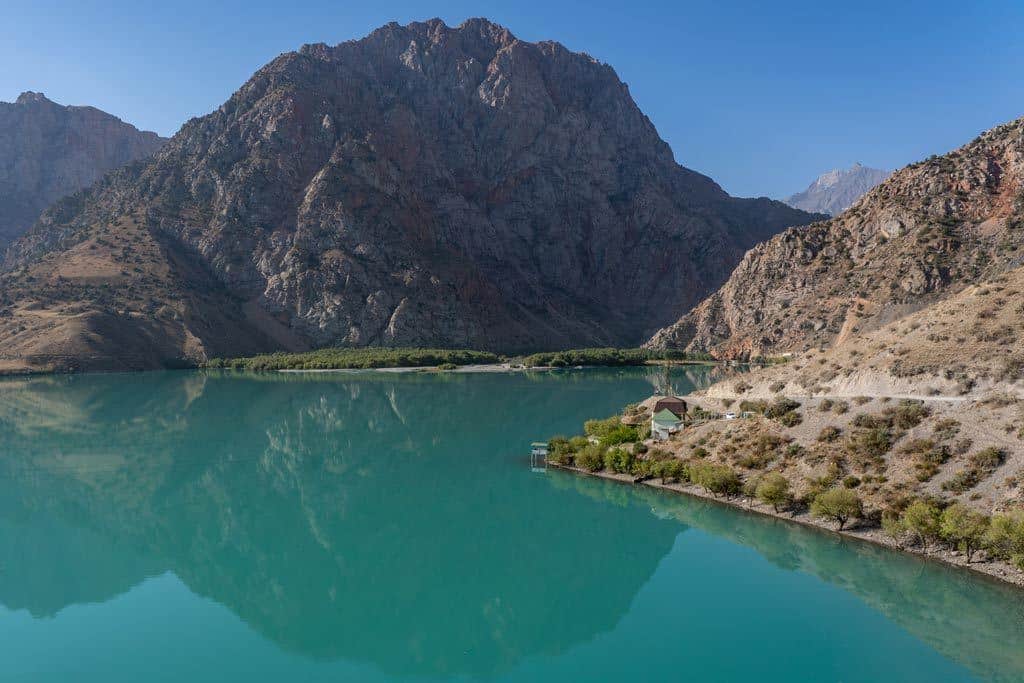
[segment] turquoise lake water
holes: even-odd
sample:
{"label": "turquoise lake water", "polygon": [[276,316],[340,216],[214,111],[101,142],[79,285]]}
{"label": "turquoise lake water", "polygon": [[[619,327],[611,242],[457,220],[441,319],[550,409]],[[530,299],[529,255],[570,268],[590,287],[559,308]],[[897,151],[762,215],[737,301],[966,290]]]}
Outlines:
{"label": "turquoise lake water", "polygon": [[[583,419],[611,414],[649,395],[665,374],[648,368],[524,374],[399,375],[375,373],[287,376],[186,372],[21,379],[0,381],[0,681],[903,681],[1024,681],[1024,594],[938,565],[706,502],[559,472],[531,473],[527,452],[530,441],[579,431]],[[670,376],[680,391],[709,382],[711,369],[695,368]]]}

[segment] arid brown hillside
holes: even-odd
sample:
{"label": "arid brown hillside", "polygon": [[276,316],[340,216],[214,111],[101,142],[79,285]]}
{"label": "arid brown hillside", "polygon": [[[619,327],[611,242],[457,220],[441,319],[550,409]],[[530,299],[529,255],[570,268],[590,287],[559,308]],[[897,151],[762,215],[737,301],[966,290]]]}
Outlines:
{"label": "arid brown hillside", "polygon": [[25,92],[13,103],[0,103],[0,252],[12,241],[30,228],[44,209],[57,200],[89,186],[109,171],[155,153],[166,140],[153,133],[141,131],[113,116],[91,107],[65,106],[54,103],[40,93]]}
{"label": "arid brown hillside", "polygon": [[[885,477],[863,491],[881,504],[896,497],[928,494],[964,502],[986,512],[1024,502],[1024,311],[1024,270],[1023,266],[981,284],[970,286],[957,294],[870,333],[855,335],[828,349],[807,351],[780,365],[772,366],[708,387],[702,399],[710,409],[725,410],[786,397],[801,404],[797,411],[802,419],[791,425],[758,418],[756,429],[776,434],[785,443],[797,443],[807,450],[785,459],[785,471],[812,477],[832,468],[844,475]],[[879,426],[857,414],[878,415],[895,410],[908,400],[918,415],[901,427],[889,425],[886,444],[875,444],[876,458],[864,460],[861,439]],[[741,426],[715,420],[693,436],[717,442]],[[992,448],[1000,453],[999,461],[979,466],[977,453]]]}
{"label": "arid brown hillside", "polygon": [[[147,339],[136,327],[153,325],[150,309],[166,306],[179,311],[167,330],[170,347],[142,345],[163,359],[234,355],[255,338],[268,348],[304,348],[331,345],[423,345],[510,350],[636,344],[683,313],[725,280],[746,249],[780,230],[814,218],[775,201],[733,199],[710,179],[680,166],[610,66],[551,42],[527,43],[486,20],[471,20],[455,29],[437,20],[403,26],[391,23],[359,41],[306,47],[270,62],[213,114],[187,123],[152,162],[113,175],[99,187],[54,207],[8,254],[8,314],[29,327],[46,318],[63,330],[70,311],[120,310],[117,336]],[[119,269],[144,279],[159,271],[174,272],[173,297],[157,287],[143,295],[124,280],[108,281],[99,295],[74,287],[57,287],[44,302],[26,283],[42,263],[59,264],[131,222],[130,250],[116,255]],[[217,321],[226,316],[260,333],[243,339]],[[111,354],[121,346],[96,333]],[[75,331],[67,345],[70,354],[82,336]]]}
{"label": "arid brown hillside", "polygon": [[962,149],[903,168],[836,219],[786,231],[749,251],[724,286],[676,323],[661,331],[649,342],[652,346],[709,350],[722,357],[780,354],[825,345],[888,323],[966,286],[997,275],[1024,262],[1021,240],[1024,235],[1024,123],[1024,118],[988,131]]}

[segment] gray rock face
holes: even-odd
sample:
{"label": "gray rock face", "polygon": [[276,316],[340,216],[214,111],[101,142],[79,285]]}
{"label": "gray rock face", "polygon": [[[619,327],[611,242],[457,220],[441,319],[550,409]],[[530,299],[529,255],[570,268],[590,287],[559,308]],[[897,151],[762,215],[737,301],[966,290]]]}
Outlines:
{"label": "gray rock face", "polygon": [[804,191],[793,195],[783,201],[790,206],[810,212],[823,213],[834,216],[843,212],[874,187],[888,178],[891,172],[884,170],[865,167],[858,163],[846,170],[834,169],[820,176]]}
{"label": "gray rock face", "polygon": [[[271,61],[214,113],[187,123],[158,156],[136,172],[121,172],[81,200],[54,207],[12,251],[8,266],[67,251],[130,212],[149,232],[195,258],[197,268],[212,275],[258,327],[273,321],[275,338],[294,346],[430,345],[515,350],[606,344],[634,344],[687,310],[726,278],[747,248],[785,228],[815,218],[769,199],[733,199],[709,178],[680,166],[611,67],[552,42],[528,43],[486,20],[471,20],[454,29],[436,20],[404,26],[389,24],[363,39],[333,46],[311,45]],[[233,348],[213,349],[193,330],[207,354],[231,355]],[[207,317],[181,312],[184,320]]]}
{"label": "gray rock face", "polygon": [[896,172],[848,210],[830,220],[787,230],[750,250],[723,286],[673,325],[662,330],[649,341],[650,346],[708,351],[725,358],[780,354],[833,344],[879,327],[951,295],[966,285],[992,279],[1024,263],[1019,245],[1024,234],[1024,119],[1019,119],[986,132],[960,149],[907,166]]}
{"label": "gray rock face", "polygon": [[13,103],[0,103],[0,250],[30,227],[45,208],[57,200],[89,186],[110,170],[155,153],[165,141],[154,133],[140,131],[113,116],[91,107],[61,106],[49,100],[41,93],[25,92]]}

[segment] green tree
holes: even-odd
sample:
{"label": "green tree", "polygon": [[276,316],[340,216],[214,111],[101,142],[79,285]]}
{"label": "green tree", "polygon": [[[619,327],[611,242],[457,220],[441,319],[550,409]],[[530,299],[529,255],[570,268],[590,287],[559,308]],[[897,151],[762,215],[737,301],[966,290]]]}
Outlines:
{"label": "green tree", "polygon": [[605,469],[611,470],[616,473],[629,473],[632,469],[634,460],[634,456],[631,451],[620,448],[611,448],[605,452],[603,456]]}
{"label": "green tree", "polygon": [[941,511],[932,501],[918,500],[907,507],[902,516],[903,526],[919,540],[926,553],[929,541],[940,537]]}
{"label": "green tree", "polygon": [[587,420],[584,424],[584,431],[588,436],[592,436],[600,438],[622,426],[621,418],[617,415],[602,419],[597,419]]}
{"label": "green tree", "polygon": [[882,512],[881,523],[882,531],[888,535],[896,541],[898,547],[903,548],[903,540],[907,530],[903,523],[902,516],[897,510],[892,509],[888,509]]}
{"label": "green tree", "polygon": [[1024,570],[1024,510],[1016,510],[1011,512],[993,516],[984,542],[986,548],[992,556],[998,559],[1009,560]]}
{"label": "green tree", "polygon": [[838,530],[842,530],[849,519],[861,516],[863,512],[863,507],[860,498],[853,490],[842,487],[837,487],[821,493],[815,497],[811,504],[811,514],[816,517],[828,519],[837,523]]}
{"label": "green tree", "polygon": [[772,472],[765,475],[758,483],[755,490],[756,497],[763,503],[771,505],[777,514],[781,507],[789,506],[792,496],[788,479],[780,473]]}
{"label": "green tree", "polygon": [[990,525],[990,520],[988,516],[970,509],[965,505],[957,503],[944,510],[941,517],[940,532],[942,537],[965,553],[969,564],[972,560],[973,555],[982,544]]}
{"label": "green tree", "polygon": [[741,490],[741,482],[738,474],[730,466],[703,462],[690,465],[690,477],[693,482],[716,496],[721,494],[734,495]]}
{"label": "green tree", "polygon": [[663,484],[667,480],[681,482],[686,482],[689,477],[687,465],[681,460],[675,457],[662,461],[661,475]]}

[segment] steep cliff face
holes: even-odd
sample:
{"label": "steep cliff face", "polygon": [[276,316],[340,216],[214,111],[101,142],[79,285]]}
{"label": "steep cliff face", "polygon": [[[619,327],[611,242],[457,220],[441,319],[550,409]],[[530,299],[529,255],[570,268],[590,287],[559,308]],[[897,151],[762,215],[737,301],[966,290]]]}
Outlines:
{"label": "steep cliff face", "polygon": [[835,216],[846,210],[871,189],[887,179],[891,175],[889,171],[865,167],[858,163],[848,169],[834,169],[818,177],[807,189],[784,200],[789,206],[811,212],[823,213]]}
{"label": "steep cliff face", "polygon": [[[52,208],[8,256],[9,281],[45,264],[104,252],[81,246],[129,224],[161,253],[179,253],[177,273],[189,268],[208,275],[219,301],[234,301],[234,316],[269,340],[268,348],[337,345],[434,345],[516,350],[602,344],[634,344],[683,313],[725,279],[746,249],[784,228],[813,219],[776,201],[733,199],[710,179],[680,166],[610,66],[551,42],[527,43],[486,20],[471,20],[455,29],[435,20],[403,26],[391,23],[359,41],[306,47],[270,62],[213,114],[188,122],[152,162],[116,175],[91,192]],[[239,353],[233,331],[216,341],[206,332],[188,327],[196,342],[186,358]],[[123,282],[108,292],[122,311],[143,311],[145,306]],[[138,263],[137,251],[112,255],[131,277],[152,272],[152,263]],[[69,296],[91,309],[95,303],[65,289],[53,293],[51,308],[65,306]],[[205,310],[183,309],[180,301],[167,301],[182,319],[210,320]],[[181,291],[194,290],[186,276],[174,275]],[[50,282],[52,269],[35,277]],[[24,299],[9,302],[24,311]]]}
{"label": "steep cliff face", "polygon": [[44,209],[58,199],[90,186],[108,171],[155,153],[165,141],[154,133],[140,131],[115,117],[91,107],[62,106],[49,100],[41,93],[25,92],[13,103],[0,103],[0,250],[31,227]]}
{"label": "steep cliff face", "polygon": [[790,352],[826,344],[874,329],[974,283],[998,275],[1024,262],[1021,240],[1024,234],[1024,118],[990,130],[959,150],[905,167],[837,218],[786,231],[749,251],[724,286],[676,323],[656,334],[649,344],[658,347],[706,349],[725,357]]}

